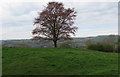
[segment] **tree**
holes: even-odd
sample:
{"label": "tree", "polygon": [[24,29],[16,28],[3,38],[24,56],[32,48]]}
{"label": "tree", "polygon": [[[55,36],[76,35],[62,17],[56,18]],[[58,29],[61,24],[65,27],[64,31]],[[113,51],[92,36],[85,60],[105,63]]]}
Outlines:
{"label": "tree", "polygon": [[89,39],[89,40],[86,41],[86,44],[87,46],[91,44],[95,44],[94,43],[93,41]]}
{"label": "tree", "polygon": [[117,37],[114,35],[110,35],[108,36],[101,41],[104,43],[113,44],[117,41]]}
{"label": "tree", "polygon": [[77,29],[77,27],[73,26],[74,20],[76,16],[76,12],[75,12],[73,7],[73,9],[67,8],[69,9],[65,9],[63,4],[58,2],[49,2],[45,8],[42,12],[38,13],[39,15],[36,19],[35,17],[34,25],[36,25],[36,27],[33,31],[32,34],[36,36],[33,37],[33,40],[45,39],[46,40],[52,40],[54,43],[54,47],[57,47],[57,41],[61,39],[67,40],[71,39],[70,33],[71,34],[75,35],[75,33]]}

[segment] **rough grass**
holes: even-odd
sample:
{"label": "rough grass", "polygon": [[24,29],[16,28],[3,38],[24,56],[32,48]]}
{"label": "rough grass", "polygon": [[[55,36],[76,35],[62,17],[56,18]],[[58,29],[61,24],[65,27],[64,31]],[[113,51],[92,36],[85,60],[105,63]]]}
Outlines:
{"label": "rough grass", "polygon": [[3,71],[3,75],[118,75],[118,54],[116,53],[108,53],[96,51],[89,50],[83,49],[74,49],[56,48],[25,48],[7,47],[3,47],[2,51],[3,61],[2,59],[3,68],[2,73]]}

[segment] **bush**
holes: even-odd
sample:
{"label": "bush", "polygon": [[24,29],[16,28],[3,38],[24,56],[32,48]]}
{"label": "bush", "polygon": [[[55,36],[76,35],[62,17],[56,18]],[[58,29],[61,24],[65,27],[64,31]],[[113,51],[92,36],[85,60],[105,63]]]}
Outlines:
{"label": "bush", "polygon": [[73,47],[69,44],[67,43],[63,43],[59,45],[59,48],[71,48]]}
{"label": "bush", "polygon": [[120,54],[120,42],[117,47],[118,47],[117,49],[117,53],[118,51]]}
{"label": "bush", "polygon": [[18,45],[14,46],[15,47],[27,48],[31,47],[26,44],[16,44]]}
{"label": "bush", "polygon": [[98,43],[94,44],[89,44],[87,47],[88,49],[100,51],[109,52],[114,52],[114,45],[109,44],[105,43]]}
{"label": "bush", "polygon": [[103,51],[108,52],[114,52],[114,45],[108,44],[103,44],[103,48],[104,46]]}
{"label": "bush", "polygon": [[114,51],[120,53],[120,43],[119,43],[115,45]]}

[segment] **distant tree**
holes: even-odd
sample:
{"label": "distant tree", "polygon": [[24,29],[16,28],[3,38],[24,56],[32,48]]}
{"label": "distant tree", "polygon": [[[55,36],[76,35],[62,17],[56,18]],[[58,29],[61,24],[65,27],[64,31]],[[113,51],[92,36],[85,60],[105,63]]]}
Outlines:
{"label": "distant tree", "polygon": [[101,41],[104,43],[113,44],[117,41],[117,37],[114,35],[110,35]]}
{"label": "distant tree", "polygon": [[117,47],[117,52],[119,52],[120,54],[120,36],[118,36],[118,40]]}
{"label": "distant tree", "polygon": [[94,42],[93,41],[89,39],[89,40],[86,41],[86,45],[94,44]]}
{"label": "distant tree", "polygon": [[57,41],[61,39],[62,39],[66,40],[71,39],[70,34],[76,35],[75,34],[75,33],[77,29],[77,27],[73,26],[72,26],[74,22],[74,20],[76,16],[76,11],[75,13],[74,9],[69,9],[71,8],[65,9],[63,4],[58,2],[49,2],[45,8],[42,12],[38,13],[39,15],[36,19],[35,17],[34,25],[36,25],[36,27],[33,31],[32,34],[36,36],[33,37],[33,40],[45,39],[46,40],[52,40],[54,43],[54,47],[57,47]]}
{"label": "distant tree", "polygon": [[58,46],[61,48],[72,48],[72,46],[68,43],[70,42],[65,42],[61,44]]}

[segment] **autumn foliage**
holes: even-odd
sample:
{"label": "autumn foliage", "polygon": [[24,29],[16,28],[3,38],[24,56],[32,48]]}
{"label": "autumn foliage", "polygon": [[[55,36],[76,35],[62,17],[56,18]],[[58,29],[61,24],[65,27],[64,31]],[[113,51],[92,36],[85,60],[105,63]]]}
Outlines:
{"label": "autumn foliage", "polygon": [[36,27],[32,32],[33,36],[34,34],[33,40],[45,39],[46,40],[52,40],[54,42],[54,46],[57,47],[57,41],[61,39],[67,40],[71,39],[70,34],[76,35],[75,34],[75,33],[77,29],[78,28],[73,26],[75,17],[76,17],[76,11],[75,13],[74,9],[69,9],[71,8],[65,9],[63,4],[58,2],[49,2],[45,8],[42,12],[38,13],[39,15],[36,19],[35,17],[34,25],[36,25]]}

